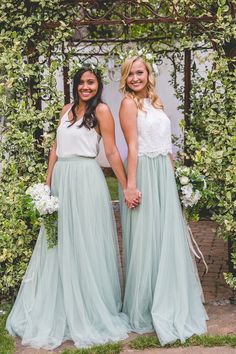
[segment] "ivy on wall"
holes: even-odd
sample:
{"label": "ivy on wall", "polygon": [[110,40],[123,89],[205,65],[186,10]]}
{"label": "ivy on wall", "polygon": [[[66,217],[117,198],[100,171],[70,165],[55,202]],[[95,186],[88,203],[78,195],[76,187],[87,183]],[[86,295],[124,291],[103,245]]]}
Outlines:
{"label": "ivy on wall", "polygon": [[[230,69],[232,60],[215,51],[212,56],[212,68],[208,70],[206,79],[198,76],[193,80],[192,95],[192,108],[190,118],[191,125],[189,129],[185,132],[187,152],[193,164],[198,166],[202,172],[206,175],[209,186],[212,192],[212,197],[209,201],[208,205],[212,214],[212,219],[218,223],[218,234],[223,237],[232,241],[232,260],[236,269],[236,171],[236,117],[235,113],[236,101],[235,87],[236,85],[236,72]],[[225,274],[226,282],[236,289],[236,278],[233,278],[232,274]]]}
{"label": "ivy on wall", "polygon": [[[56,86],[56,74],[61,68],[65,59],[62,53],[62,44],[71,38],[73,31],[69,25],[72,19],[79,16],[77,8],[72,1],[44,0],[21,1],[13,0],[2,0],[0,4],[0,118],[2,118],[0,155],[3,162],[0,180],[0,292],[3,297],[14,296],[27,266],[38,232],[37,220],[31,220],[24,204],[24,196],[26,188],[36,182],[44,181],[49,150],[53,140],[60,110],[63,104],[63,99]],[[152,33],[162,30],[166,37],[165,44],[158,43],[159,50],[167,53],[169,48],[175,49],[177,54],[187,48],[191,49],[201,43],[215,48],[210,60],[212,64],[207,70],[204,78],[197,74],[193,76],[191,99],[190,127],[185,130],[186,153],[191,160],[207,177],[213,194],[208,206],[212,212],[212,216],[220,226],[220,232],[226,238],[230,237],[235,245],[236,241],[236,224],[234,216],[235,204],[235,115],[236,100],[234,92],[235,82],[234,66],[223,49],[226,43],[230,43],[235,35],[235,27],[229,7],[225,0],[213,1],[198,1],[203,6],[200,14],[194,4],[190,6],[191,1],[178,2],[180,14],[189,5],[189,13],[198,16],[207,13],[207,7],[215,6],[216,23],[204,23],[204,30],[197,26],[179,24],[173,25],[152,25],[145,27],[134,25],[132,29],[132,36],[138,36],[146,31],[148,36],[149,27]],[[53,20],[60,25],[52,30],[44,30],[43,23]],[[231,286],[235,286],[235,280],[230,274],[225,277]],[[180,98],[183,98],[183,87],[176,87]],[[162,9],[168,14],[168,6]],[[93,37],[97,34],[93,27]],[[177,64],[177,70],[182,68]],[[232,259],[236,260],[235,253]]]}
{"label": "ivy on wall", "polygon": [[[68,5],[63,7],[60,1],[52,0],[26,1],[2,0],[0,6],[1,19],[0,46],[0,115],[3,122],[1,126],[1,144],[0,149],[2,165],[2,172],[0,182],[0,292],[2,296],[10,296],[15,294],[27,266],[38,232],[38,226],[37,221],[29,219],[27,211],[24,205],[24,197],[26,188],[36,182],[44,181],[47,165],[48,153],[54,138],[55,127],[58,121],[58,114],[63,104],[63,98],[56,88],[56,72],[61,67],[63,58],[61,52],[62,42],[71,37],[72,31],[69,24],[74,14],[74,8]],[[42,24],[49,20],[60,21],[60,26],[54,31],[42,31]],[[42,111],[41,102],[45,106]]]}

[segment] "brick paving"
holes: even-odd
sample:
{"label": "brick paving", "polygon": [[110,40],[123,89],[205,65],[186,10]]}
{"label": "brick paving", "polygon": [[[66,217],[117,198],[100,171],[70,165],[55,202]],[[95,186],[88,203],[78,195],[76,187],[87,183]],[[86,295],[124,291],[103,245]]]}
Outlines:
{"label": "brick paving", "polygon": [[[208,326],[208,334],[221,334],[225,335],[230,334],[236,334],[236,306],[230,304],[226,301],[221,301],[210,303],[206,305],[206,309],[209,317]],[[134,350],[129,347],[129,342],[137,336],[137,334],[132,333],[127,340],[123,342],[124,344],[124,349],[122,354],[142,354],[153,354],[157,353],[166,354],[221,354],[227,354],[236,353],[236,349],[227,347],[215,348],[190,347],[188,348],[178,348],[168,349],[164,348],[141,351]],[[40,354],[61,353],[66,348],[74,348],[73,343],[70,341],[64,342],[62,346],[53,351],[49,351],[41,349],[40,350],[34,349],[27,347],[22,346],[19,337],[16,341],[17,347],[15,354]]]}
{"label": "brick paving", "polygon": [[[206,305],[206,309],[209,317],[208,326],[208,333],[213,334],[236,334],[236,306],[229,303],[229,297],[232,296],[232,292],[225,283],[222,273],[228,270],[228,255],[227,244],[215,235],[216,225],[213,221],[201,221],[190,225],[192,232],[204,256],[209,268],[208,274],[204,274],[205,269],[203,263],[197,260],[197,266],[205,297]],[[137,336],[136,334],[131,334],[125,344],[123,354],[159,354],[236,354],[236,348],[224,347],[204,348],[200,347],[178,348],[174,348],[168,349],[164,348],[141,351],[130,349],[128,344],[130,340]],[[54,351],[40,350],[23,347],[19,338],[16,338],[17,347],[16,354],[49,354],[53,352],[60,353],[66,348],[73,347],[73,343],[69,341],[65,343]],[[121,258],[123,257],[122,246],[120,218],[119,211],[119,204],[116,202],[113,203],[118,232],[118,241],[121,254]]]}

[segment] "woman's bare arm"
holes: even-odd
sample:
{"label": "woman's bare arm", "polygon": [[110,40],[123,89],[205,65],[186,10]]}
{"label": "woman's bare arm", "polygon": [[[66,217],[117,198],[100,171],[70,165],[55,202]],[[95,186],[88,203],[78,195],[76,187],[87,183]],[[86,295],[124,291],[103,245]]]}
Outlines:
{"label": "woman's bare arm", "polygon": [[[51,187],[51,181],[53,169],[58,157],[57,157],[56,153],[57,143],[58,142],[54,141],[52,148],[50,152],[48,164],[48,168],[47,173],[46,180],[45,184]],[[69,108],[70,106],[70,104],[66,104],[61,111],[60,116],[60,120],[58,125],[59,125],[62,117]]]}
{"label": "woman's bare arm", "polygon": [[[138,190],[136,184],[136,180],[137,160],[138,156],[137,153],[138,149],[137,140],[137,111],[138,113],[137,107],[135,103],[132,99],[126,98],[122,101],[119,114],[121,127],[125,137],[128,148],[128,169],[127,184],[127,188],[128,192],[126,197],[129,207],[133,200],[137,199],[138,194],[140,203],[140,198],[141,194]],[[138,203],[134,203],[136,206]]]}
{"label": "woman's bare arm", "polygon": [[127,185],[126,176],[123,164],[118,150],[116,145],[115,136],[115,126],[113,117],[111,112],[109,108],[106,104],[99,104],[96,110],[96,114],[98,121],[99,127],[103,140],[104,147],[106,156],[119,182],[123,190],[125,190]]}

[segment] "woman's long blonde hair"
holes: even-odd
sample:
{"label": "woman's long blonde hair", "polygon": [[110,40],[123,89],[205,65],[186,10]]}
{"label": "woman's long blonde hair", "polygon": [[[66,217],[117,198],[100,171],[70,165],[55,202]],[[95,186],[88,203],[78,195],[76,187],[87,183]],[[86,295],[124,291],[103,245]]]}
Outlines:
{"label": "woman's long blonde hair", "polygon": [[121,71],[120,90],[124,95],[125,97],[129,97],[133,99],[134,100],[136,104],[138,109],[143,110],[144,110],[144,100],[136,95],[134,91],[131,90],[128,86],[126,82],[132,67],[133,63],[138,60],[142,61],[144,64],[147,70],[148,74],[148,84],[147,82],[148,97],[151,101],[151,103],[154,107],[159,109],[163,109],[163,105],[156,92],[156,81],[150,63],[146,61],[141,57],[137,56],[131,58],[127,58],[124,62],[121,67]]}

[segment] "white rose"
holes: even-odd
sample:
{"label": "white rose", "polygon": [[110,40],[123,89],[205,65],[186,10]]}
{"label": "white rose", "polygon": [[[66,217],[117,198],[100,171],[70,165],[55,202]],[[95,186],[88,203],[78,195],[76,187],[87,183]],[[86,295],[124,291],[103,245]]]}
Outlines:
{"label": "white rose", "polygon": [[185,176],[181,176],[179,179],[180,183],[183,185],[187,185],[189,182],[189,178]]}
{"label": "white rose", "polygon": [[192,201],[194,205],[198,203],[198,202],[201,197],[201,192],[200,194],[199,190],[196,190],[194,195],[192,199]]}
{"label": "white rose", "polygon": [[152,54],[148,53],[146,55],[146,59],[149,60],[153,59],[152,58]]}
{"label": "white rose", "polygon": [[192,184],[190,182],[189,184],[182,187],[181,186],[181,190],[183,194],[184,196],[185,194],[185,198],[191,198],[192,192],[193,192],[192,188]]}
{"label": "white rose", "polygon": [[191,202],[188,198],[187,199],[184,195],[181,199],[184,206],[186,208],[190,206],[192,206],[191,203]]}

